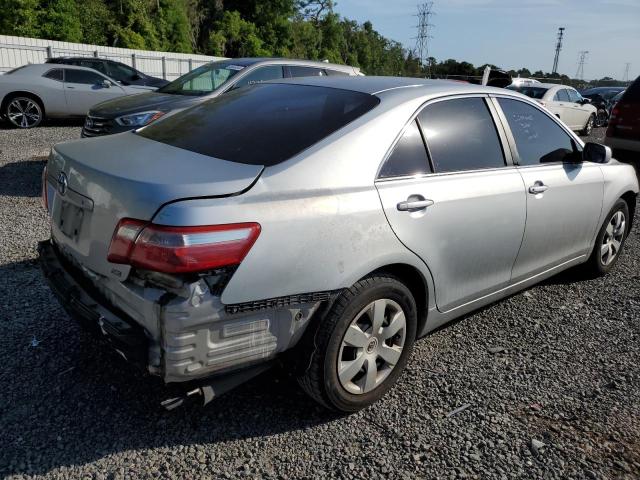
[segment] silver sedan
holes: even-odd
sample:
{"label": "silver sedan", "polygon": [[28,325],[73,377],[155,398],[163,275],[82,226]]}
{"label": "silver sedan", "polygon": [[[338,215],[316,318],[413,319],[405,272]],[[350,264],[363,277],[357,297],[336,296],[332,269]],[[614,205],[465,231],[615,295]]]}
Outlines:
{"label": "silver sedan", "polygon": [[[302,78],[238,89],[134,132],[55,145],[44,174],[44,198],[51,220],[52,239],[39,245],[43,269],[65,309],[106,339],[124,356],[169,383],[189,382],[189,396],[209,400],[225,389],[257,374],[279,357],[292,364],[303,388],[319,403],[340,411],[355,411],[379,399],[395,383],[406,364],[414,341],[449,321],[572,267],[580,266],[592,274],[604,274],[616,265],[631,227],[639,187],[633,168],[612,159],[608,147],[585,143],[538,103],[512,91],[455,83],[407,78]],[[167,403],[173,407],[184,400],[176,396]]]}
{"label": "silver sedan", "polygon": [[68,65],[46,64],[29,64],[0,75],[0,115],[11,123],[16,128],[30,128],[38,126],[45,117],[54,118],[84,117],[91,107],[101,102],[124,96],[149,91],[150,87],[132,86],[125,86],[93,69]]}

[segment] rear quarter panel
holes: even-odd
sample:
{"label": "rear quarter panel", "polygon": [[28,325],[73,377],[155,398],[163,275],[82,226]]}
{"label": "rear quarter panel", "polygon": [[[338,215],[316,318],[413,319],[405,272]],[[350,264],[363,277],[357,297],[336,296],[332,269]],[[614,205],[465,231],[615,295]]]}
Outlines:
{"label": "rear quarter panel", "polygon": [[414,111],[424,100],[419,99],[411,104],[385,111],[384,103],[338,132],[286,162],[266,169],[253,188],[240,196],[182,201],[166,205],[154,218],[154,222],[169,225],[198,225],[243,222],[260,222],[262,229],[260,236],[222,294],[223,303],[232,304],[295,294],[339,289],[350,286],[366,274],[383,266],[396,263],[408,264],[418,269],[428,282],[431,302],[433,289],[431,275],[426,265],[400,243],[391,229],[382,208],[374,183],[378,167],[391,143]]}

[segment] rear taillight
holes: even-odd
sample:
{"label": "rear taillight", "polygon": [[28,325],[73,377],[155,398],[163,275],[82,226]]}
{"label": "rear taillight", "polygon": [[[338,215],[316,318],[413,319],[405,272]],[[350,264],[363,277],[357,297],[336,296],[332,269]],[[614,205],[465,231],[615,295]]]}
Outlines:
{"label": "rear taillight", "polygon": [[109,248],[108,261],[113,263],[126,264],[149,270],[168,273],[183,273],[204,271],[226,266],[239,264],[247,254],[260,233],[260,225],[256,223],[243,223],[222,225],[178,227],[157,225],[131,219],[123,219],[118,223]]}
{"label": "rear taillight", "polygon": [[43,207],[48,211],[48,203],[47,180],[47,167],[45,163],[45,167],[43,169],[41,180],[41,185],[42,189],[41,196],[41,202]]}

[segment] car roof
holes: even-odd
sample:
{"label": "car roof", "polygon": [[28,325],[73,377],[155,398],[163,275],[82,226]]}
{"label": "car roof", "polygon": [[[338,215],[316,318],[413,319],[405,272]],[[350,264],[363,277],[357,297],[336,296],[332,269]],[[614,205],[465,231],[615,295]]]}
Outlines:
{"label": "car roof", "polygon": [[437,80],[406,77],[364,76],[331,76],[327,77],[301,77],[290,79],[274,80],[267,83],[277,83],[327,87],[354,91],[374,95],[384,94],[385,98],[392,97],[396,95],[405,97],[407,90],[420,89],[422,94],[431,94],[435,95],[444,94],[469,93],[492,93],[497,94],[514,93],[501,88],[491,87],[450,80]]}
{"label": "car roof", "polygon": [[90,56],[63,56],[57,57],[47,59],[47,63],[55,63],[56,60],[75,60],[96,61],[101,61],[119,63],[121,63],[110,59],[105,58]]}
{"label": "car roof", "polygon": [[21,73],[23,74],[27,72],[33,73],[34,72],[39,72],[43,73],[53,69],[59,68],[88,71],[94,73],[101,73],[96,70],[91,68],[72,65],[51,63],[44,63],[40,64],[28,64],[23,66],[20,70],[16,71],[16,74]]}
{"label": "car roof", "polygon": [[232,58],[219,60],[241,66],[250,66],[258,63],[269,64],[269,63],[298,65],[309,66],[313,66],[319,68],[329,68],[344,71],[359,71],[359,69],[351,66],[319,61],[300,59],[295,59],[280,57],[245,57],[241,58]]}

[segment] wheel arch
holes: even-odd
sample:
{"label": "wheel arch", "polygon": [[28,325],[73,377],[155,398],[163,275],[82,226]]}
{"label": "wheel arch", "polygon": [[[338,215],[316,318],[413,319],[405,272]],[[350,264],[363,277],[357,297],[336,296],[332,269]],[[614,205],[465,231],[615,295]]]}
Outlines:
{"label": "wheel arch", "polygon": [[384,273],[391,275],[399,279],[411,292],[416,302],[418,322],[416,333],[417,338],[423,336],[426,326],[429,308],[429,285],[425,277],[421,271],[414,266],[404,263],[395,263],[380,267],[365,276]]}
{"label": "wheel arch", "polygon": [[16,90],[6,94],[2,100],[0,104],[0,114],[4,115],[7,104],[11,99],[19,96],[23,96],[31,98],[38,102],[42,110],[43,120],[46,115],[46,111],[44,103],[41,97],[37,94],[33,92],[25,90]]}
{"label": "wheel arch", "polygon": [[635,212],[636,212],[637,198],[638,194],[632,191],[628,191],[621,195],[621,198],[627,203],[629,210],[629,217],[630,215],[629,224],[629,233],[633,227]]}

